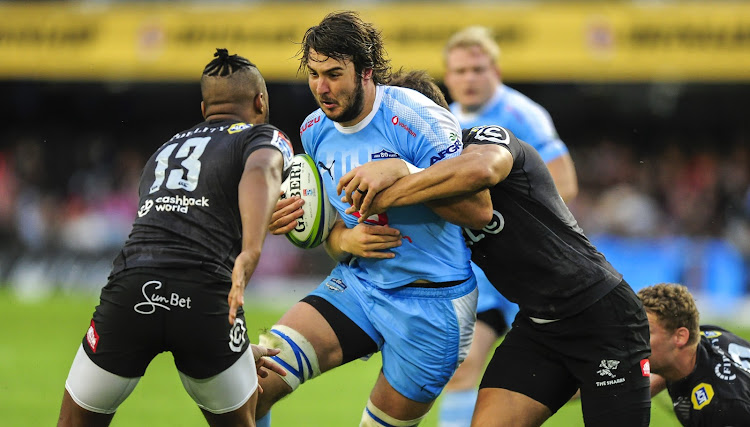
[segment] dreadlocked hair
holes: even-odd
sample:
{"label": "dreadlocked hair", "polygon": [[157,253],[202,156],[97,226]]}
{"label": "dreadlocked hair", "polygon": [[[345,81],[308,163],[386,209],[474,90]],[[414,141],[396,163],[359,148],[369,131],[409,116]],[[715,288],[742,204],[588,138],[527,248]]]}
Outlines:
{"label": "dreadlocked hair", "polygon": [[257,68],[254,64],[247,59],[236,54],[232,55],[228,55],[228,50],[223,48],[218,48],[214,54],[215,59],[208,63],[203,71],[203,76],[212,76],[225,77],[232,74],[238,70],[250,68]]}

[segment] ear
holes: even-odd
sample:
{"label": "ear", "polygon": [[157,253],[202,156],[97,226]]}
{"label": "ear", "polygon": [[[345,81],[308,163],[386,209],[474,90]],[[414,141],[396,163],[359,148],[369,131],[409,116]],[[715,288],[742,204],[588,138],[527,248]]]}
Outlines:
{"label": "ear", "polygon": [[263,115],[265,112],[265,108],[264,95],[261,91],[255,96],[254,101],[254,107],[258,115]]}
{"label": "ear", "polygon": [[362,78],[364,81],[371,80],[373,75],[373,69],[371,68],[365,68],[362,73]]}
{"label": "ear", "polygon": [[502,73],[501,69],[498,65],[494,65],[494,68],[496,73],[499,80],[502,80]]}
{"label": "ear", "polygon": [[203,101],[201,101],[201,113],[203,118],[205,119],[206,117],[206,111],[205,102]]}
{"label": "ear", "polygon": [[685,346],[689,340],[690,334],[689,330],[685,327],[679,327],[673,333],[672,337],[676,346],[680,348]]}

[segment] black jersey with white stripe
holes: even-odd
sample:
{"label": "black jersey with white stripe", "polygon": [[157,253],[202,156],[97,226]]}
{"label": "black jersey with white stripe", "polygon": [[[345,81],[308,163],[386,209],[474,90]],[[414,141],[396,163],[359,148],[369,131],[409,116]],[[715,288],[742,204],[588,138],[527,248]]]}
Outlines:
{"label": "black jersey with white stripe", "polygon": [[720,327],[709,325],[701,325],[701,337],[696,354],[696,365],[692,373],[680,380],[673,382],[667,382],[667,388],[673,403],[675,414],[683,426],[697,427],[702,426],[750,426],[750,342]]}
{"label": "black jersey with white stripe", "polygon": [[493,221],[481,230],[464,230],[467,243],[472,251],[472,260],[481,267],[495,287],[508,299],[518,304],[522,314],[543,319],[560,319],[576,314],[600,299],[620,283],[622,276],[588,240],[558,193],[551,175],[539,154],[532,146],[518,139],[507,129],[497,126],[483,126],[463,130],[463,144],[498,144],[511,152],[513,159],[513,165],[508,177],[490,189],[494,212]]}
{"label": "black jersey with white stripe", "polygon": [[287,176],[293,154],[293,149],[288,137],[280,130],[269,124],[252,125],[234,121],[221,120],[201,123],[188,130],[178,133],[160,147],[147,162],[141,176],[139,190],[139,208],[130,235],[114,264],[112,274],[133,267],[172,267],[201,268],[230,279],[234,261],[241,249],[242,227],[238,202],[238,186],[250,153],[261,148],[280,150],[284,160],[283,178]]}

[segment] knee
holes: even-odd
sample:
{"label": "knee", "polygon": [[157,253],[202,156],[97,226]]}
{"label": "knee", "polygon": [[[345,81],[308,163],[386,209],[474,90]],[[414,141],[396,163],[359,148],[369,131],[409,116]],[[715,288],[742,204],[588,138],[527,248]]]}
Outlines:
{"label": "knee", "polygon": [[277,348],[281,350],[279,354],[271,358],[287,370],[287,375],[281,376],[275,373],[270,373],[264,378],[259,378],[259,383],[263,390],[258,399],[257,410],[258,417],[263,416],[275,402],[295,390],[304,382],[321,374],[315,350],[310,342],[301,334],[292,328],[281,325],[274,325],[270,330],[260,335],[259,344],[268,348]]}

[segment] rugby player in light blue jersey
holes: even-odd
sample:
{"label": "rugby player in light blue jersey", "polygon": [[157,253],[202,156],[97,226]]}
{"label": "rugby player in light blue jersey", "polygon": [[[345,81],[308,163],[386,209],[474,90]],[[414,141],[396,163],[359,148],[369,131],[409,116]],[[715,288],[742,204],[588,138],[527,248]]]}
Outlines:
{"label": "rugby player in light blue jersey", "polygon": [[[320,107],[301,125],[301,139],[306,152],[313,157],[322,175],[330,199],[341,217],[325,244],[329,254],[340,262],[320,286],[286,313],[260,340],[282,349],[276,360],[288,370],[288,376],[270,375],[260,381],[263,391],[258,403],[258,425],[267,425],[269,407],[310,378],[353,360],[382,351],[383,367],[361,417],[361,426],[414,426],[420,422],[469,350],[476,316],[476,282],[469,263],[470,256],[459,227],[435,214],[443,207],[419,205],[394,209],[364,220],[344,212],[351,206],[341,201],[336,189],[339,179],[358,165],[396,157],[421,168],[461,154],[460,125],[449,112],[414,90],[384,86],[390,76],[390,67],[383,48],[380,33],[352,12],[329,13],[320,24],[309,29],[302,40],[300,69],[307,72],[310,89]],[[288,231],[289,220],[301,206],[301,201],[290,199],[279,203],[269,228],[276,233]],[[362,184],[345,197],[360,198],[368,189]],[[491,219],[488,215],[473,225],[482,227]],[[463,226],[459,218],[448,218]]]}
{"label": "rugby player in light blue jersey", "polygon": [[[560,140],[549,114],[543,107],[518,91],[502,83],[498,63],[500,50],[488,29],[476,25],[462,30],[453,35],[446,44],[443,51],[446,70],[444,82],[453,101],[450,108],[464,129],[484,125],[500,125],[512,131],[516,136],[536,149],[549,169],[558,191],[567,203],[576,196],[578,189],[575,169],[565,144]],[[518,310],[517,306],[506,299],[485,279],[485,275],[473,264],[478,280],[479,297],[478,301],[476,331],[469,355],[445,388],[440,408],[440,427],[460,427],[469,425],[477,395],[477,386],[489,354],[497,340],[508,330]]]}

